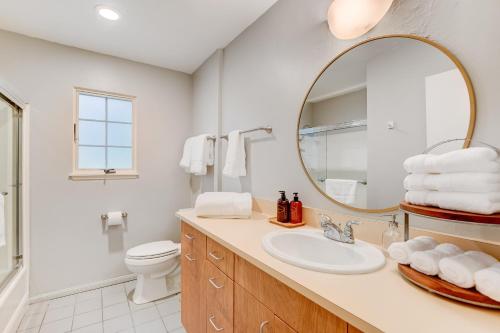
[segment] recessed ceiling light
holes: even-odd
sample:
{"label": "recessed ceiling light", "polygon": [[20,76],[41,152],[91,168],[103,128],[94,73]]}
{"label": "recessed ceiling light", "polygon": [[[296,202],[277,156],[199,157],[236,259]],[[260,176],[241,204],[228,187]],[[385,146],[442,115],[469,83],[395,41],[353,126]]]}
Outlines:
{"label": "recessed ceiling light", "polygon": [[120,17],[119,13],[109,7],[101,5],[100,5],[96,7],[96,9],[97,13],[102,17],[109,20],[115,21],[119,19]]}

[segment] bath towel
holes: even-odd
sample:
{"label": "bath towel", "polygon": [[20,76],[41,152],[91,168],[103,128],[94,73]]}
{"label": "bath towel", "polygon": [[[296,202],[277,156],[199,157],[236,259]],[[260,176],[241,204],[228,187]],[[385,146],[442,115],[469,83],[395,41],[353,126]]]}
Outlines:
{"label": "bath towel", "polygon": [[195,175],[207,175],[207,166],[213,165],[214,161],[214,145],[213,141],[208,139],[209,134],[203,134],[197,136],[188,138],[185,143],[181,160],[179,164],[187,173],[191,173]]}
{"label": "bath towel", "polygon": [[354,203],[356,198],[356,190],[358,182],[356,180],[346,179],[325,179],[325,190],[327,194],[334,199],[342,203],[350,205]]}
{"label": "bath towel", "polygon": [[187,172],[189,172],[190,168],[191,160],[191,154],[192,146],[194,139],[194,137],[190,137],[185,141],[183,151],[182,157],[179,163],[179,166],[185,170]]}
{"label": "bath towel", "polygon": [[434,249],[423,251],[418,251],[413,253],[410,258],[411,267],[416,270],[427,275],[437,275],[439,272],[439,262],[442,258],[458,255],[464,252],[456,245],[447,243],[437,245]]}
{"label": "bath towel", "polygon": [[469,173],[430,174],[411,174],[406,177],[404,181],[404,189],[412,191],[422,191],[429,190],[445,192],[468,192],[477,193],[500,192],[500,173],[474,173]]}
{"label": "bath towel", "polygon": [[411,256],[414,252],[421,251],[430,250],[436,247],[437,243],[431,237],[425,236],[419,236],[404,242],[396,242],[391,244],[388,249],[389,255],[395,260],[399,263],[404,264],[410,264],[410,260]]}
{"label": "bath towel", "polygon": [[225,165],[223,169],[223,175],[228,177],[235,178],[246,176],[246,157],[244,143],[244,137],[239,130],[234,130],[229,133],[228,138],[228,147],[227,149]]}
{"label": "bath towel", "polygon": [[6,234],[5,215],[5,199],[4,195],[0,193],[0,247],[2,247],[6,245]]}
{"label": "bath towel", "polygon": [[477,290],[481,293],[489,297],[498,302],[500,302],[500,263],[497,262],[493,265],[487,268],[480,270],[476,272],[474,277]]}
{"label": "bath towel", "polygon": [[405,200],[411,204],[427,206],[433,206],[445,209],[462,211],[488,215],[500,212],[500,192],[482,193],[449,192],[427,191],[408,191],[405,195]]}
{"label": "bath towel", "polygon": [[439,263],[439,271],[440,269],[439,277],[444,280],[463,288],[470,288],[475,286],[474,274],[478,271],[493,265],[498,261],[491,256],[483,252],[475,251],[466,251],[468,252],[451,257],[443,258]]}
{"label": "bath towel", "polygon": [[225,218],[249,218],[252,213],[252,197],[250,193],[220,192],[206,192],[199,195],[195,203],[195,212],[198,217]]}
{"label": "bath towel", "polygon": [[472,148],[456,150],[439,155],[425,154],[417,155],[409,158],[404,161],[404,168],[409,173],[417,173],[421,174],[432,173],[448,173],[471,172],[480,172],[493,173],[500,172],[500,162],[498,158],[498,153],[494,150],[490,148],[480,147],[474,147]]}

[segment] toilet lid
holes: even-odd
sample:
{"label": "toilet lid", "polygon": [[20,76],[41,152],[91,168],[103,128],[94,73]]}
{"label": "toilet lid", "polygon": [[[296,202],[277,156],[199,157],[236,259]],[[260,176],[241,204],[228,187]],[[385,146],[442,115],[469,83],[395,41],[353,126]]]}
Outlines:
{"label": "toilet lid", "polygon": [[143,244],[132,248],[127,251],[127,257],[132,258],[147,259],[160,257],[177,253],[180,245],[168,240],[166,241],[160,241]]}

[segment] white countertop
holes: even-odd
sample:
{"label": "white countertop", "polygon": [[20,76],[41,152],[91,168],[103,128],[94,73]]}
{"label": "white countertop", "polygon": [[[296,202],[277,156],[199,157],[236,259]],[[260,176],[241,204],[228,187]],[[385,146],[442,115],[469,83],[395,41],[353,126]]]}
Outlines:
{"label": "white countertop", "polygon": [[261,237],[271,231],[285,229],[269,223],[265,215],[256,212],[251,219],[215,219],[197,218],[192,209],[177,211],[177,216],[205,234],[223,245],[238,255],[339,317],[366,332],[409,333],[437,332],[500,333],[500,312],[467,305],[430,294],[426,291],[409,283],[400,276],[397,270],[397,264],[389,258],[385,267],[376,272],[357,275],[342,275],[323,273],[307,270],[284,263],[266,253],[261,246]]}

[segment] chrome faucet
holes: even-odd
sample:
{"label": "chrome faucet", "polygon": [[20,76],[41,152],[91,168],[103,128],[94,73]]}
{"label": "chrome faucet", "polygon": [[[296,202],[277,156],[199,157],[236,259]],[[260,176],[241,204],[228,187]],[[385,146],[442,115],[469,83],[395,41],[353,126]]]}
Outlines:
{"label": "chrome faucet", "polygon": [[342,225],[338,225],[334,223],[332,219],[327,215],[323,214],[319,214],[320,216],[320,221],[321,227],[324,231],[324,236],[329,239],[340,242],[345,243],[353,244],[355,240],[354,239],[354,233],[351,225],[359,225],[360,223],[356,221],[348,221],[342,230]]}

